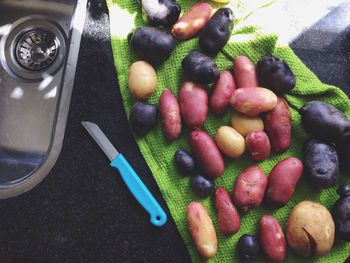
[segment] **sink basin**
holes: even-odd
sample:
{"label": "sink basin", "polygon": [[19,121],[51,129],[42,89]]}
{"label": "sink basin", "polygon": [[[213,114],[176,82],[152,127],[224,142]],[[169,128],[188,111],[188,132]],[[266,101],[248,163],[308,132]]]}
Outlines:
{"label": "sink basin", "polygon": [[0,198],[9,198],[20,194],[34,187],[47,175],[55,163],[61,150],[79,50],[80,42],[86,14],[87,0],[1,0],[0,5],[0,164]]}

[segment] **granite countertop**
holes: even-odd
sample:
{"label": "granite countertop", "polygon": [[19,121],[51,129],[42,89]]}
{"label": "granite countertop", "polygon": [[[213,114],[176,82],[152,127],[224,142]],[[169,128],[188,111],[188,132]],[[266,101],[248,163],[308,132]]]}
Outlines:
{"label": "granite countertop", "polygon": [[[129,161],[169,215],[169,212],[149,169],[140,153],[128,127],[125,113],[121,101],[110,43],[108,13],[104,0],[98,0],[89,2],[89,11],[82,38],[77,70],[64,142],[61,154],[54,168],[42,183],[29,192],[15,198],[0,201],[0,255],[17,255],[35,259],[41,262],[105,262],[190,262],[187,250],[170,216],[167,224],[162,228],[153,227],[149,222],[148,216],[130,194],[116,171],[110,169],[108,160],[83,129],[80,122],[84,120],[96,122]],[[349,40],[349,28],[345,25],[330,37],[330,32],[322,30],[330,23],[335,23],[332,19],[350,10],[348,3],[345,7],[339,4],[339,9],[335,8],[291,43],[291,47],[310,69],[325,83],[337,85],[350,95],[349,58],[350,51]],[[311,40],[318,42],[329,41],[321,48],[309,48]]]}

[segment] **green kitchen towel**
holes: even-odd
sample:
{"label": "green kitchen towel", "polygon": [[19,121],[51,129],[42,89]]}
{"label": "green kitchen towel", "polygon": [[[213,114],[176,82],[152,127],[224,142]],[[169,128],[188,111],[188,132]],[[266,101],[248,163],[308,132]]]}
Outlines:
{"label": "green kitchen towel", "polygon": [[[307,137],[300,124],[300,117],[297,110],[307,102],[313,100],[322,100],[335,106],[350,117],[350,103],[348,97],[339,89],[333,86],[323,84],[299,59],[289,47],[278,44],[278,35],[269,33],[251,23],[249,17],[260,10],[257,6],[267,9],[275,3],[256,0],[236,1],[232,0],[230,5],[235,13],[237,25],[229,42],[215,60],[220,69],[232,69],[232,58],[238,55],[246,55],[256,63],[265,53],[271,53],[287,62],[295,74],[297,79],[296,87],[285,96],[290,105],[293,119],[292,144],[289,150],[282,154],[273,154],[268,160],[261,162],[255,162],[246,155],[238,159],[225,159],[225,174],[214,182],[218,186],[223,186],[231,192],[236,178],[240,172],[251,165],[258,164],[264,171],[268,175],[273,166],[280,160],[290,156],[302,157],[301,151],[303,143]],[[186,207],[191,201],[196,200],[200,202],[207,208],[215,226],[218,238],[218,254],[210,262],[239,262],[235,248],[237,241],[241,235],[246,233],[257,234],[258,230],[258,221],[263,214],[273,214],[284,226],[291,210],[297,203],[303,200],[311,200],[322,203],[329,209],[338,197],[335,188],[319,191],[313,189],[302,178],[298,184],[293,198],[285,207],[275,210],[270,210],[263,206],[241,215],[241,227],[239,232],[232,236],[225,236],[219,231],[214,205],[212,198],[200,198],[193,194],[189,186],[189,177],[181,176],[174,166],[173,159],[174,153],[180,149],[189,150],[187,139],[188,129],[184,128],[179,139],[171,143],[167,142],[161,129],[160,122],[154,129],[142,138],[135,137],[140,149],[150,168],[156,180],[184,241],[194,262],[201,260],[193,244],[186,225]],[[146,24],[142,20],[139,1],[125,0],[108,0],[110,16],[111,38],[114,57],[122,99],[127,115],[135,102],[128,90],[128,70],[130,65],[138,59],[129,48],[126,37],[132,28]],[[177,41],[177,46],[168,60],[156,69],[158,78],[157,89],[148,102],[157,104],[163,89],[168,87],[176,96],[183,80],[181,65],[182,59],[192,50],[198,49],[198,38],[185,41]],[[350,243],[341,243],[337,242],[330,253],[318,259],[305,259],[288,250],[285,262],[343,262],[350,254]],[[229,110],[222,118],[209,113],[203,129],[213,137],[218,128],[223,125],[230,125],[230,117],[233,111]],[[178,0],[182,10],[186,10],[196,2],[192,0]],[[339,183],[350,183],[350,176],[342,174]]]}

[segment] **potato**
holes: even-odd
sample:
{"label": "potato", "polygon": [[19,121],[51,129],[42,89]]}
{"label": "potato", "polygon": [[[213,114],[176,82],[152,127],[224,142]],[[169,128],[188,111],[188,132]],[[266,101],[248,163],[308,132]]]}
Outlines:
{"label": "potato", "polygon": [[139,27],[132,31],[128,36],[129,45],[136,55],[142,59],[147,61],[154,65],[158,65],[162,63],[169,58],[172,52],[176,46],[176,42],[172,35],[166,32],[153,27]]}
{"label": "potato", "polygon": [[182,66],[185,77],[189,80],[191,80],[197,83],[204,84],[209,84],[215,82],[219,77],[219,72],[216,64],[213,59],[197,51],[191,51],[182,61]]}
{"label": "potato", "polygon": [[201,32],[199,36],[199,44],[201,49],[207,53],[211,54],[215,54],[219,52],[226,44],[229,40],[232,33],[233,28],[234,24],[234,18],[233,11],[229,8],[219,8],[210,19]]}
{"label": "potato", "polygon": [[179,17],[181,12],[181,8],[179,4],[177,4],[175,0],[164,0],[160,1],[156,0],[141,0],[142,8],[142,16],[146,22],[155,27],[160,26],[160,27],[164,26],[166,27],[171,26],[177,21]]}
{"label": "potato", "polygon": [[176,38],[181,39],[188,39],[194,37],[206,24],[209,20],[211,16],[212,10],[211,6],[207,3],[197,3],[191,7],[174,25],[172,29],[172,33]]}
{"label": "potato", "polygon": [[349,155],[350,149],[350,137],[349,137],[342,143],[340,143],[336,145],[337,147],[337,153],[339,158],[340,164],[340,168],[345,170],[349,175],[350,171],[350,153]]}
{"label": "potato", "polygon": [[153,67],[148,63],[144,61],[137,61],[131,65],[128,75],[128,85],[131,95],[135,98],[139,100],[145,100],[151,96],[154,92],[156,88],[157,84],[157,76],[155,71]]}
{"label": "potato", "polygon": [[245,151],[245,142],[244,137],[231,127],[227,126],[221,126],[218,130],[215,136],[215,141],[217,145],[221,151],[222,152],[229,157],[233,158],[237,158],[241,156]]}
{"label": "potato", "polygon": [[264,215],[260,220],[260,228],[259,238],[261,246],[266,256],[270,262],[282,262],[286,256],[286,241],[281,225],[277,219],[272,216],[268,215]]}
{"label": "potato", "polygon": [[343,113],[331,105],[320,101],[312,101],[305,104],[299,111],[301,115],[302,125],[305,130],[312,135],[317,138],[327,142],[333,142],[340,143],[344,142],[346,138],[350,136],[350,120],[345,117]]}
{"label": "potato", "polygon": [[210,218],[206,209],[203,205],[198,202],[193,201],[188,205],[187,210],[187,225],[191,236],[197,250],[201,256],[207,259],[212,258],[216,255],[217,251],[217,238],[216,234],[211,218]]}
{"label": "potato", "polygon": [[292,126],[291,119],[291,115],[288,104],[284,99],[279,97],[277,103],[276,107],[271,111],[267,112],[264,117],[264,124],[265,130],[269,137],[271,143],[272,149],[278,152],[283,152],[287,150],[290,146],[291,140],[291,132]]}
{"label": "potato", "polygon": [[293,73],[287,63],[280,59],[270,54],[260,59],[257,64],[257,70],[262,87],[263,86],[270,89],[275,93],[281,95],[291,90],[295,87],[296,81],[295,77]]}
{"label": "potato", "polygon": [[229,101],[232,94],[236,87],[235,81],[232,75],[229,71],[221,71],[220,74],[219,78],[216,82],[214,86],[214,88],[209,101],[210,108],[214,113],[219,114],[223,114],[228,110],[230,106],[230,102]]}
{"label": "potato", "polygon": [[339,178],[339,164],[337,152],[332,144],[328,144],[316,139],[311,139],[305,143],[303,149],[303,156],[305,168],[305,176],[307,180],[313,187],[321,189],[333,187],[336,183]]}
{"label": "potato", "polygon": [[143,136],[153,129],[156,125],[157,124],[157,120],[158,110],[156,105],[145,103],[147,102],[143,102],[137,101],[133,106],[130,112],[129,121],[129,125],[131,129],[135,134],[139,136]]}
{"label": "potato", "polygon": [[233,191],[233,200],[236,206],[237,206],[244,211],[247,211],[250,207],[255,208],[259,206],[263,200],[263,197],[266,189],[267,183],[267,178],[262,170],[257,166],[251,166],[243,171],[237,178]]}
{"label": "potato", "polygon": [[182,127],[181,120],[180,107],[178,102],[176,98],[168,89],[164,89],[160,97],[159,106],[162,125],[163,130],[166,136],[169,140],[174,140],[178,138],[180,136]]}
{"label": "potato", "polygon": [[249,133],[257,131],[263,131],[264,129],[264,124],[262,119],[258,116],[253,116],[255,117],[245,115],[238,112],[234,112],[231,118],[231,123],[232,127],[240,133],[244,137],[248,135]]}
{"label": "potato", "polygon": [[190,129],[194,129],[202,126],[207,118],[208,110],[208,97],[206,89],[202,85],[191,82],[184,82],[181,87],[179,93],[179,103],[180,107],[181,115],[184,121]]}
{"label": "potato", "polygon": [[240,217],[238,212],[231,200],[229,193],[222,187],[218,187],[215,192],[215,204],[217,211],[218,223],[221,230],[224,234],[225,234],[231,235],[239,231],[240,226]]}
{"label": "potato", "polygon": [[295,157],[289,157],[281,161],[276,164],[268,177],[268,183],[267,190],[265,195],[265,199],[269,205],[275,208],[278,208],[283,206],[292,198],[296,185],[300,178],[303,172],[303,164],[300,160]]}
{"label": "potato", "polygon": [[252,159],[259,161],[260,161],[264,160],[268,158],[270,154],[270,149],[271,147],[270,142],[268,137],[264,131],[256,131],[258,132],[253,132],[248,134],[245,140],[246,142],[246,146],[250,155]]}
{"label": "potato", "polygon": [[302,201],[294,207],[289,216],[286,226],[286,234],[289,247],[298,254],[307,257],[322,256],[328,253],[331,249],[333,245],[334,239],[335,226],[332,217],[327,208],[320,204],[309,201]]}
{"label": "potato", "polygon": [[349,242],[350,242],[350,185],[345,185],[345,184],[340,186],[337,190],[338,195],[340,196],[339,198],[335,203],[332,208],[332,215],[335,225],[335,231],[337,239],[343,240]]}
{"label": "potato", "polygon": [[214,179],[222,175],[224,171],[224,162],[221,153],[212,139],[208,134],[203,131],[199,130],[195,130],[190,133],[189,137],[189,141],[192,151],[202,170],[205,175],[213,179]]}
{"label": "potato", "polygon": [[237,85],[238,88],[251,87],[259,87],[256,70],[255,64],[247,57],[245,56],[238,56],[234,59],[233,66],[233,70]]}
{"label": "potato", "polygon": [[263,112],[269,111],[274,109],[277,103],[277,96],[271,91],[267,89],[258,87],[251,87],[253,88],[236,89],[233,93],[230,99],[230,103],[232,107],[236,110],[249,116],[256,116]]}

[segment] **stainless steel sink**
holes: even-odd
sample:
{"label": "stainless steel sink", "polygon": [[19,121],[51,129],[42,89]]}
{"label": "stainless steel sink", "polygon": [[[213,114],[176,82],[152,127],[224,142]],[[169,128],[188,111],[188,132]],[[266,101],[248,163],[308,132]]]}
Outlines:
{"label": "stainless steel sink", "polygon": [[62,144],[73,84],[81,36],[86,14],[87,0],[0,0],[0,148],[0,198],[8,198],[22,193],[34,187],[48,174],[58,157]]}

